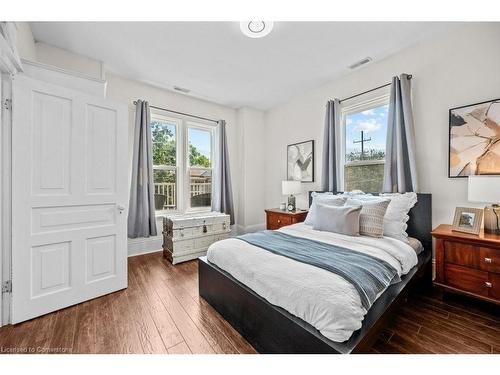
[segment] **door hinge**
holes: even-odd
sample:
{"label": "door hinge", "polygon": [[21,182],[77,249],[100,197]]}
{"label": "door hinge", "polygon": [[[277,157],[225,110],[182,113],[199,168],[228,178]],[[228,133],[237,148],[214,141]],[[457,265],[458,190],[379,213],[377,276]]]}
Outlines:
{"label": "door hinge", "polygon": [[2,293],[12,293],[12,282],[11,280],[7,280],[2,283],[2,290],[1,288]]}
{"label": "door hinge", "polygon": [[3,108],[6,110],[12,110],[12,100],[10,99],[4,99],[3,103],[2,104]]}

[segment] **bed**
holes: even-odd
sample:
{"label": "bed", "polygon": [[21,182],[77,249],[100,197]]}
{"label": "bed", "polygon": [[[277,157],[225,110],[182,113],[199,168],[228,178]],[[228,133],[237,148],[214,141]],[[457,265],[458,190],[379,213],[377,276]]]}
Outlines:
{"label": "bed", "polygon": [[[410,211],[407,231],[410,236],[416,238],[422,243],[424,250],[416,256],[415,265],[408,272],[401,276],[401,281],[391,285],[378,297],[366,313],[360,327],[346,341],[342,341],[340,336],[322,334],[317,328],[297,316],[270,302],[252,289],[259,290],[255,285],[253,289],[241,282],[218,266],[208,261],[206,257],[199,259],[199,294],[212,306],[261,353],[353,353],[365,351],[373,342],[389,317],[391,312],[404,298],[407,293],[414,287],[431,284],[430,260],[431,256],[431,194],[418,194],[418,202]],[[299,231],[306,229],[299,226],[287,229]]]}

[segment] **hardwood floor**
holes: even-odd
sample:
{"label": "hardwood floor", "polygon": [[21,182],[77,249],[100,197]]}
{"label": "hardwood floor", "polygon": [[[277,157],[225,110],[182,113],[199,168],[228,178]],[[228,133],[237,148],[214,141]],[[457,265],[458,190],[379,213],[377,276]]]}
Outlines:
{"label": "hardwood floor", "polygon": [[431,290],[423,294],[419,292],[409,296],[407,302],[396,311],[389,325],[385,328],[377,341],[369,351],[375,353],[408,353],[479,354],[500,353],[500,306],[453,294],[445,294],[436,290]]}
{"label": "hardwood floor", "polygon": [[[254,349],[209,305],[198,296],[197,262],[193,261],[173,266],[158,253],[129,258],[129,285],[127,289],[13,326],[0,327],[0,353],[155,353],[176,354],[199,353],[255,353]],[[500,316],[498,307],[465,298],[443,296],[437,291],[429,291],[424,294],[412,295],[393,317],[369,352],[374,353],[500,353]]]}

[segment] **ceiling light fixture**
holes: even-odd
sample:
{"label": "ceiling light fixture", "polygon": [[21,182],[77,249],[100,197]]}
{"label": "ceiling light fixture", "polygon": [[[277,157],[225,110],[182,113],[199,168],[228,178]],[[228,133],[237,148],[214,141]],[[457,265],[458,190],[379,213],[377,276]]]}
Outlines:
{"label": "ceiling light fixture", "polygon": [[251,38],[259,38],[263,37],[267,35],[272,31],[273,27],[273,21],[241,21],[240,26],[241,32],[245,35]]}

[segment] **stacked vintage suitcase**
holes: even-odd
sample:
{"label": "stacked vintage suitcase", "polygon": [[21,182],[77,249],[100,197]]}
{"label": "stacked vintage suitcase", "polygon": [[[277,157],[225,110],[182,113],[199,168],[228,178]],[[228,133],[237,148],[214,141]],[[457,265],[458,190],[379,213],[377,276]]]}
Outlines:
{"label": "stacked vintage suitcase", "polygon": [[190,260],[206,255],[207,250],[210,245],[215,242],[229,237],[230,231],[230,219],[229,215],[216,212],[208,212],[210,213],[178,215],[167,216],[163,218],[163,254],[174,264]]}

